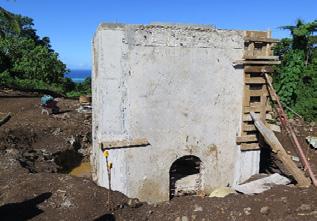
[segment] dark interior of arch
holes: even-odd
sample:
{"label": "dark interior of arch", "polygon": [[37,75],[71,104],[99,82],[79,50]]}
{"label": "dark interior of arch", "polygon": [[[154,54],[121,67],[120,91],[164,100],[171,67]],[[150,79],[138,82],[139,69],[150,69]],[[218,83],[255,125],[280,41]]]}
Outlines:
{"label": "dark interior of arch", "polygon": [[172,165],[170,169],[170,199],[171,199],[175,196],[176,192],[176,184],[177,180],[181,179],[187,176],[200,173],[201,161],[198,157],[191,155],[187,155],[189,156],[184,156],[176,160]]}

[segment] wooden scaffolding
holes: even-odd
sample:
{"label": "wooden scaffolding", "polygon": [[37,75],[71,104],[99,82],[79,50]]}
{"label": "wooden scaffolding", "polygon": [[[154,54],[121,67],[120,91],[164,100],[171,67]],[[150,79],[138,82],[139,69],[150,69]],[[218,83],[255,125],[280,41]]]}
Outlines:
{"label": "wooden scaffolding", "polygon": [[255,150],[261,149],[260,148],[262,140],[253,122],[249,112],[255,112],[259,117],[264,122],[272,117],[270,113],[272,110],[268,98],[269,96],[267,84],[264,74],[268,73],[270,77],[273,72],[273,66],[280,63],[277,56],[273,56],[273,52],[272,47],[279,41],[271,38],[271,32],[245,31],[244,53],[243,60],[237,62],[244,67],[244,86],[243,111],[241,133],[241,135],[237,137],[237,144],[239,144],[242,151]]}

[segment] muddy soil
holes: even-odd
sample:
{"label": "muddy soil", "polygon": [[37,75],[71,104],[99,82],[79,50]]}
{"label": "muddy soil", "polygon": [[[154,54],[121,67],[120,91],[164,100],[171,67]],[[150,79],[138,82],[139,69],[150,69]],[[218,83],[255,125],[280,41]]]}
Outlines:
{"label": "muddy soil", "polygon": [[21,96],[7,96],[0,97],[0,117],[9,112],[13,115],[10,121],[0,128],[0,152],[3,154],[15,155],[15,158],[20,162],[22,166],[28,169],[31,173],[42,172],[66,172],[77,166],[84,159],[88,159],[91,143],[91,115],[80,114],[75,110],[80,106],[76,100],[59,99],[58,105],[61,109],[61,113],[54,115],[41,114],[40,102],[39,97],[33,97],[29,95]]}
{"label": "muddy soil", "polygon": [[[12,119],[0,128],[0,220],[157,220],[161,221],[168,220],[184,221],[195,220],[317,220],[317,189],[313,187],[305,189],[301,189],[294,186],[277,186],[261,194],[253,195],[232,194],[224,198],[214,198],[194,196],[175,197],[171,201],[150,205],[144,202],[140,202],[136,199],[131,199],[118,192],[109,191],[96,185],[87,175],[89,168],[88,157],[91,144],[91,120],[89,115],[81,114],[75,110],[80,106],[76,100],[60,99],[59,105],[64,112],[55,116],[42,115],[39,106],[39,95],[14,91],[4,92],[0,90],[0,118],[7,112],[12,112]],[[297,121],[294,124],[303,145],[309,153],[310,160],[315,170],[317,163],[317,154],[307,144],[304,138],[308,135],[316,135],[316,126]],[[284,132],[278,135],[283,144],[292,155],[297,155]],[[87,178],[74,176],[80,175],[84,170]]]}

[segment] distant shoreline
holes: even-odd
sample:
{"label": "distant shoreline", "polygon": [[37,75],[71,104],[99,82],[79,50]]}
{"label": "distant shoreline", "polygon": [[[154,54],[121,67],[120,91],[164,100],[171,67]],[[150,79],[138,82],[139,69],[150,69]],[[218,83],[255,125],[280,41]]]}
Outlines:
{"label": "distant shoreline", "polygon": [[65,73],[65,77],[69,77],[70,78],[76,83],[80,83],[84,81],[87,77],[91,77],[91,70],[87,69],[72,69],[74,70],[70,70],[70,72],[66,74]]}

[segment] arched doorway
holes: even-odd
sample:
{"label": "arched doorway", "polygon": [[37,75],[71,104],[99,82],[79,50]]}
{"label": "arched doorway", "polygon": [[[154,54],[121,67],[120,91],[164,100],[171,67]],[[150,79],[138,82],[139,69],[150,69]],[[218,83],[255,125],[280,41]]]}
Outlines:
{"label": "arched doorway", "polygon": [[201,188],[201,160],[197,157],[193,155],[186,155],[174,161],[170,169],[169,175],[170,177],[170,199],[176,196],[185,195],[195,195]]}

